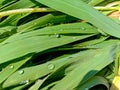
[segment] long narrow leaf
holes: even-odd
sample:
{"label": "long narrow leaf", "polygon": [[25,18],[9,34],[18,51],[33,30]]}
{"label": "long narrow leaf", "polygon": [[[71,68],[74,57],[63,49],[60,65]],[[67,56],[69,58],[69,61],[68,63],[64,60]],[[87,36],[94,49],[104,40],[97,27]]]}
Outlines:
{"label": "long narrow leaf", "polygon": [[[20,38],[18,33],[18,38],[16,38],[16,41],[14,36],[11,40],[10,38],[11,41],[13,39],[14,40],[11,44],[10,42],[6,40],[4,40],[8,42],[4,43],[6,42],[2,42],[5,44],[1,45],[0,50],[1,54],[0,55],[1,59],[0,57],[0,63],[3,63],[17,58],[21,57],[30,53],[34,53],[41,52],[48,49],[55,47],[56,47],[67,44],[80,40],[93,36],[98,34],[98,32],[93,32],[96,30],[90,30],[86,28],[86,30],[90,31],[90,34],[84,34],[78,33],[81,31],[80,27],[78,28],[79,25],[77,23],[76,27],[77,27],[76,29],[72,29],[73,33],[75,30],[78,32],[74,33],[74,34],[69,31],[70,27],[67,26],[69,25],[64,25],[66,26],[62,28],[62,26],[58,27],[57,29],[57,27],[53,27],[49,28],[49,27],[44,29],[44,28],[38,31],[35,31],[31,33],[32,32],[24,33],[22,38],[21,34],[22,35],[21,33]],[[85,26],[87,26],[86,23]],[[60,30],[63,29],[62,31]],[[7,49],[7,53],[6,51]]]}
{"label": "long narrow leaf", "polygon": [[27,62],[31,57],[30,56],[26,58],[22,58],[20,61],[12,63],[5,68],[0,72],[0,83],[1,83],[5,80],[13,73],[24,64],[26,63],[24,62]]}
{"label": "long narrow leaf", "polygon": [[[92,56],[92,58],[81,63],[80,64],[80,65],[73,70],[66,76],[57,84],[51,89],[54,90],[68,90],[76,88],[77,86],[82,84],[86,81],[93,76],[107,65],[114,61],[115,57],[117,56],[117,52],[118,52],[115,48],[117,47],[115,46],[110,46],[112,47],[108,47],[103,49],[98,50],[97,52],[97,49],[94,53],[96,52],[96,54]],[[96,63],[93,63],[94,62]]]}
{"label": "long narrow leaf", "polygon": [[[100,12],[93,8],[89,5],[88,5],[82,1],[80,0],[73,0],[75,1],[71,0],[50,0],[52,1],[46,0],[35,0],[37,1],[52,8],[62,12],[78,18],[81,19],[85,20],[91,23],[108,34],[109,34],[116,37],[120,38],[120,25],[119,25],[114,21],[100,13]],[[62,8],[63,7],[65,8]]]}
{"label": "long narrow leaf", "polygon": [[77,87],[77,90],[88,90],[92,87],[98,85],[103,85],[109,90],[109,84],[107,80],[103,77],[97,76],[96,76],[92,78],[85,83],[79,87]]}

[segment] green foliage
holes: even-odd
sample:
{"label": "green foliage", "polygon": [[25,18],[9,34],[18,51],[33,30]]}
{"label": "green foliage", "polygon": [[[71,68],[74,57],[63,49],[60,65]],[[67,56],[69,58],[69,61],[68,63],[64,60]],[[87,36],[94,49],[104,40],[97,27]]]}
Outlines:
{"label": "green foliage", "polygon": [[[119,40],[120,36],[120,32],[119,27],[120,29],[120,23],[118,19],[108,17],[107,15],[115,11],[110,9],[109,7],[105,10],[98,11],[95,6],[102,5],[102,7],[106,8],[105,5],[118,0],[56,0],[1,0],[0,3],[0,90],[94,90],[94,88],[98,90],[98,85],[100,85],[101,90],[110,89],[112,81],[118,71],[119,64],[120,42]],[[29,8],[42,8],[43,11],[47,8],[54,11],[44,12],[30,12],[18,14],[10,14],[10,16],[8,11],[13,10],[18,11],[16,10],[21,10]],[[8,13],[9,16],[3,17],[2,12]],[[111,6],[119,9],[119,4]]]}

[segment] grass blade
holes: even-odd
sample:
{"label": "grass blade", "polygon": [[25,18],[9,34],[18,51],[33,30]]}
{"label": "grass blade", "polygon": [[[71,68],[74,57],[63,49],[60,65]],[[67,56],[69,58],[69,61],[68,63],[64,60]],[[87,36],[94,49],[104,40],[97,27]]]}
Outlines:
{"label": "grass blade", "polygon": [[[0,63],[3,63],[17,58],[21,57],[30,53],[36,53],[41,52],[48,49],[55,47],[56,47],[67,44],[80,40],[93,36],[98,34],[99,33],[94,30],[86,29],[86,31],[80,29],[80,24],[74,24],[76,27],[77,28],[71,31],[76,32],[75,34],[71,33],[70,27],[68,27],[72,24],[68,25],[64,25],[58,26],[58,29],[57,26],[52,27],[48,27],[38,30],[25,33],[21,34],[17,34],[18,36],[19,37],[14,37],[11,39],[9,40],[13,40],[12,43],[8,40],[4,40],[8,42],[4,43],[6,42],[2,42],[5,44],[1,45],[0,50],[1,54],[0,55],[1,59],[0,57]],[[86,33],[81,34],[80,31],[83,32],[89,33],[87,31],[87,30],[90,31],[90,34],[84,34]],[[84,25],[86,26],[91,27],[90,25],[86,24]],[[63,29],[62,31],[60,30]],[[81,24],[83,25],[85,24]],[[8,50],[9,48],[9,52]],[[7,53],[6,51],[7,49]],[[65,29],[66,28],[68,29]]]}
{"label": "grass blade", "polygon": [[[98,72],[102,69],[109,64],[114,61],[115,58],[118,51],[116,50],[116,46],[112,46],[102,49],[99,50],[101,51],[96,50],[95,52],[93,51],[90,52],[94,53],[92,52],[96,53],[96,55],[92,55],[94,56],[88,60],[84,62],[80,63],[81,64],[69,73],[68,74],[68,75],[63,78],[59,83],[54,86],[51,90],[68,90],[76,88],[77,86],[82,84],[90,78],[92,77]],[[94,64],[92,63],[95,62]],[[97,59],[97,63],[96,61]],[[82,70],[82,74],[81,72]]]}
{"label": "grass blade", "polygon": [[[91,23],[97,27],[102,30],[106,33],[113,36],[120,38],[120,25],[119,25],[114,21],[106,16],[102,14],[98,11],[85,3],[83,1],[79,0],[68,0],[70,1],[66,0],[51,0],[51,2],[48,1],[50,0],[35,0],[45,5],[47,5],[47,6],[62,12],[70,15],[77,18],[85,20]],[[65,8],[62,8],[63,7]]]}
{"label": "grass blade", "polygon": [[[88,90],[92,87],[98,85],[103,85],[107,87],[107,90],[109,90],[109,84],[107,80],[103,77],[97,76],[96,76],[92,78],[85,83],[79,87],[78,86],[76,90]],[[100,90],[100,89],[99,88],[99,90]]]}
{"label": "grass blade", "polygon": [[12,63],[5,68],[0,72],[0,83],[1,83],[5,80],[13,73],[18,69],[24,64],[26,63],[24,62],[27,62],[31,57],[30,56],[24,59],[23,57],[20,61],[13,63]]}

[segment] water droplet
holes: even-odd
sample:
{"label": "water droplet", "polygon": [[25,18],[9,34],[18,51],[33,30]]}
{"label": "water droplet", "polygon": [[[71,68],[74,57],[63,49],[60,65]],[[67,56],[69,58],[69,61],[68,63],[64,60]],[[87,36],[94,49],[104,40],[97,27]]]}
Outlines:
{"label": "water droplet", "polygon": [[82,30],[85,30],[87,28],[83,27],[82,26]]}
{"label": "water droplet", "polygon": [[24,84],[28,85],[29,84],[29,80],[24,81],[27,82]]}
{"label": "water droplet", "polygon": [[73,37],[73,39],[76,39],[76,37]]}
{"label": "water droplet", "polygon": [[25,80],[23,81],[19,84],[23,84],[28,85],[30,81],[29,80]]}
{"label": "water droplet", "polygon": [[60,38],[60,35],[59,34],[55,34],[56,39],[57,38]]}
{"label": "water droplet", "polygon": [[17,72],[20,74],[23,74],[24,72],[25,71],[21,70]]}
{"label": "water droplet", "polygon": [[51,63],[49,64],[48,65],[48,69],[53,70],[55,67],[55,65]]}
{"label": "water droplet", "polygon": [[12,65],[9,67],[12,69],[15,67]]}

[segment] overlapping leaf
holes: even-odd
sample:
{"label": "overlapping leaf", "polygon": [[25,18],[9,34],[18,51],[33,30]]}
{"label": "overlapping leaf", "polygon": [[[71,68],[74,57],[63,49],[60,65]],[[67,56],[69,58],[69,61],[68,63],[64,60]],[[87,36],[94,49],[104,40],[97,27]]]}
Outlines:
{"label": "overlapping leaf", "polygon": [[[120,25],[119,25],[111,19],[105,16],[93,8],[82,1],[80,0],[68,0],[70,1],[66,0],[51,0],[51,2],[48,1],[50,0],[35,0],[45,5],[47,5],[47,6],[62,12],[70,15],[74,17],[78,17],[77,18],[85,20],[91,23],[108,34],[109,34],[116,37],[120,38],[120,33],[119,35],[120,31]],[[63,7],[65,8],[62,8]]]}

